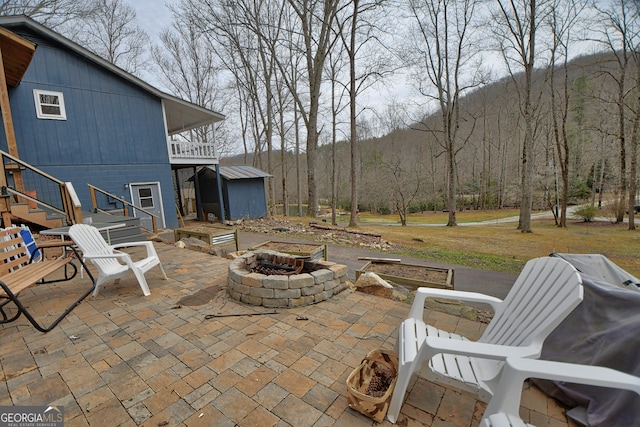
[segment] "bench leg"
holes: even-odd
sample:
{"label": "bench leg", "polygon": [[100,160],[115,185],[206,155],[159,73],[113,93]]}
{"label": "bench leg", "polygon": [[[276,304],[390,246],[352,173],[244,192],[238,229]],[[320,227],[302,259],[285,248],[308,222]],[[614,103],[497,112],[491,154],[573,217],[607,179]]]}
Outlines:
{"label": "bench leg", "polygon": [[[96,286],[96,281],[86,267],[85,263],[78,256],[78,259],[82,266],[87,272],[92,284],[90,288],[86,291],[73,303],[56,319],[49,326],[44,326],[40,324],[20,301],[18,297],[10,290],[6,284],[0,281],[0,285],[10,300],[0,305],[0,310],[2,313],[3,319],[0,323],[8,323],[17,319],[23,313],[30,323],[38,330],[44,333],[51,331],[56,326],[84,299],[90,294],[92,293]],[[14,303],[18,309],[17,314],[8,320],[2,307],[11,301]],[[74,269],[74,274],[70,277],[74,277],[77,271],[77,267],[73,263],[69,263]]]}
{"label": "bench leg", "polygon": [[9,297],[4,297],[2,298],[7,300],[0,304],[0,312],[2,316],[3,320],[0,323],[9,323],[17,319],[22,313],[22,312],[19,307],[17,312],[13,317],[9,318],[8,318],[7,314],[4,309],[5,306],[12,301]]}

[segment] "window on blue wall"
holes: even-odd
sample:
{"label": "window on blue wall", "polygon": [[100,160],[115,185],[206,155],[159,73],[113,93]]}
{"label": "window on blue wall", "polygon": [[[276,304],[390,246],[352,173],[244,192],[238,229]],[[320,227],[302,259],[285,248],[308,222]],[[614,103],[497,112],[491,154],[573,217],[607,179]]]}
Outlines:
{"label": "window on blue wall", "polygon": [[152,208],[154,207],[153,198],[152,192],[150,188],[139,188],[138,193],[140,201],[140,203],[142,208]]}
{"label": "window on blue wall", "polygon": [[63,94],[60,92],[49,91],[33,89],[37,117],[41,119],[66,120],[66,113]]}

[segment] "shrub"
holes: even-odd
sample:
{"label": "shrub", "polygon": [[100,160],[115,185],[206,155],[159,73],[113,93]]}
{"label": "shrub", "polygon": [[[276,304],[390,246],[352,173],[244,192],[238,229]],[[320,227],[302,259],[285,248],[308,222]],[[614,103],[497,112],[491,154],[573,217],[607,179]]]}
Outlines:
{"label": "shrub", "polygon": [[426,210],[427,206],[426,202],[412,202],[408,207],[409,214],[410,213],[415,213],[422,212]]}
{"label": "shrub", "polygon": [[591,222],[596,216],[598,212],[598,207],[591,205],[583,205],[575,208],[573,212],[574,216],[578,218],[582,218],[586,222]]}

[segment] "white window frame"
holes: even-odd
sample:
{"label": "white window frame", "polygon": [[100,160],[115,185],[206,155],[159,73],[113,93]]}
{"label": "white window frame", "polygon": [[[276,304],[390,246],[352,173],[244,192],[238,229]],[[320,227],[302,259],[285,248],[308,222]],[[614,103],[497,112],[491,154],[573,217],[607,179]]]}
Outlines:
{"label": "white window frame", "polygon": [[[63,93],[61,92],[52,91],[36,89],[33,89],[34,98],[36,110],[36,114],[38,119],[65,120],[67,120]],[[54,96],[58,98],[59,104],[43,104],[40,100],[40,95],[45,95]],[[48,105],[55,105],[60,108],[60,114],[51,114],[43,112],[43,108],[42,107]]]}

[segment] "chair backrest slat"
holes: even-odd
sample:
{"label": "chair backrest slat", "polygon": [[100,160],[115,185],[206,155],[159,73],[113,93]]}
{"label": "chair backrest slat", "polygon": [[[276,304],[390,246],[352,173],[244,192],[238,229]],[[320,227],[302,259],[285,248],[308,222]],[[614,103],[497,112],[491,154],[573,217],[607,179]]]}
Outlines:
{"label": "chair backrest slat", "polygon": [[[113,253],[113,249],[109,246],[100,233],[95,227],[83,224],[72,225],[69,231],[69,234],[71,238],[78,246],[83,253],[87,255],[107,255]],[[106,258],[102,259],[92,259],[92,263],[107,271],[114,266],[118,266],[121,264],[114,258]]]}
{"label": "chair backrest slat", "polygon": [[517,346],[529,345],[537,341],[544,340],[548,335],[582,300],[583,293],[581,277],[574,267],[567,262],[558,258],[545,257],[531,260],[527,263],[501,306],[486,329],[480,341],[488,343]]}

